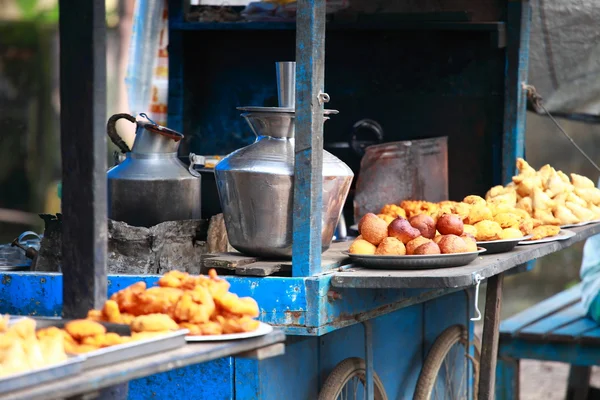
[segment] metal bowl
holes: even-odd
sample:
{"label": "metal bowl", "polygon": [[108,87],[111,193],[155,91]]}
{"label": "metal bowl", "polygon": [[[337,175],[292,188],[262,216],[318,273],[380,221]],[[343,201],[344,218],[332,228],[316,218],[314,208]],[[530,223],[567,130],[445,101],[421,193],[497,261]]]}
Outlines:
{"label": "metal bowl", "polygon": [[402,256],[368,255],[351,254],[347,251],[345,252],[351,259],[355,263],[366,268],[379,269],[411,270],[449,268],[463,266],[468,264],[475,260],[480,254],[486,252],[486,249],[480,247],[477,252],[431,255],[406,255]]}

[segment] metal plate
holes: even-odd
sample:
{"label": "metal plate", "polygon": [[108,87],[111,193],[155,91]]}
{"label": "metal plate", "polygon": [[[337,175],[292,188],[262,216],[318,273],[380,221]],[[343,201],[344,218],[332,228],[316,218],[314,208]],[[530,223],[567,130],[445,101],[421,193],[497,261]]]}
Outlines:
{"label": "metal plate", "polygon": [[561,229],[576,227],[579,227],[600,222],[600,220],[593,220],[591,221],[586,221],[575,224],[571,224],[563,225],[560,226]]}
{"label": "metal plate", "polygon": [[405,270],[428,269],[435,269],[457,267],[466,265],[472,262],[482,253],[486,252],[486,249],[480,247],[477,252],[449,254],[431,255],[386,256],[380,255],[365,255],[351,254],[348,252],[342,252],[349,256],[354,262],[366,268],[381,269],[394,269]]}
{"label": "metal plate", "polygon": [[192,342],[197,342],[220,341],[226,341],[244,339],[262,336],[266,335],[272,332],[274,328],[270,325],[259,321],[259,327],[255,331],[242,333],[232,334],[215,335],[195,336],[187,336],[185,341]]}
{"label": "metal plate", "polygon": [[189,334],[189,330],[179,330],[158,337],[112,346],[86,353],[86,358],[83,364],[83,369],[86,370],[120,363],[126,361],[176,349],[186,345],[185,335]]}
{"label": "metal plate", "polygon": [[9,376],[0,379],[0,394],[5,394],[9,392],[18,390],[48,382],[72,376],[81,373],[85,356],[77,356],[60,363],[49,366],[43,368]]}
{"label": "metal plate", "polygon": [[487,250],[486,254],[496,254],[501,253],[508,252],[514,249],[518,245],[520,241],[526,240],[532,236],[528,235],[523,237],[514,239],[501,240],[485,241],[478,241],[476,242],[478,246],[486,249]]}
{"label": "metal plate", "polygon": [[519,245],[528,245],[544,243],[555,241],[567,240],[575,236],[575,232],[569,230],[561,229],[559,233],[557,235],[537,240],[527,240],[519,242]]}

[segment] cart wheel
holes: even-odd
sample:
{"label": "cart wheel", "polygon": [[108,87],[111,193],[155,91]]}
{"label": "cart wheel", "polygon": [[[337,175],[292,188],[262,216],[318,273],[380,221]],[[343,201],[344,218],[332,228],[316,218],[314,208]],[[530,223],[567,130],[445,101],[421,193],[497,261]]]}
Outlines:
{"label": "cart wheel", "polygon": [[[340,362],[329,375],[324,383],[318,398],[318,400],[345,400],[366,399],[366,368],[365,361],[360,358],[355,357],[348,358]],[[387,400],[387,396],[383,385],[377,374],[373,370],[374,396],[374,400]],[[358,388],[362,385],[362,389]]]}
{"label": "cart wheel", "polygon": [[[468,353],[468,333],[466,328],[460,325],[456,325],[448,328],[437,338],[424,362],[415,391],[414,400],[432,400],[436,399],[459,400],[468,399],[468,387],[467,374],[469,361],[472,365],[473,379],[473,398],[477,399],[477,392],[479,380],[479,369],[480,347],[479,339],[475,337],[473,342],[474,350],[474,357]],[[460,380],[454,379],[460,376]]]}

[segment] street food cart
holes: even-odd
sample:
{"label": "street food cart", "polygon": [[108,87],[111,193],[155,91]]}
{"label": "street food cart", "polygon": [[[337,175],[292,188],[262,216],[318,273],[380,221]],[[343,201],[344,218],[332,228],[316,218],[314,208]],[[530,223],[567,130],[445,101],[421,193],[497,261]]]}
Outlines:
{"label": "street food cart", "polygon": [[[204,259],[204,266],[233,271],[227,278],[236,294],[252,296],[260,303],[260,320],[282,330],[286,334],[285,354],[278,357],[232,358],[233,354],[253,348],[213,350],[211,355],[220,357],[206,364],[182,368],[209,359],[191,355],[183,362],[165,356],[155,356],[150,367],[137,368],[138,361],[119,367],[119,377],[97,384],[99,378],[81,376],[78,384],[88,389],[129,381],[129,398],[334,399],[352,389],[356,398],[429,398],[428,392],[439,380],[447,398],[493,399],[503,279],[505,273],[527,269],[527,263],[600,232],[598,223],[577,227],[569,240],[517,247],[509,253],[483,255],[465,266],[419,270],[368,269],[350,263],[346,252],[350,242],[335,241],[327,252],[321,253],[323,148],[352,149],[351,133],[358,120],[373,119],[385,132],[385,142],[448,136],[449,198],[461,199],[474,192],[483,196],[491,186],[507,183],[516,171],[516,159],[524,156],[524,138],[530,2],[502,0],[404,3],[355,1],[355,10],[326,20],[324,0],[298,0],[296,22],[196,22],[185,17],[188,10],[181,0],[170,0],[169,5],[169,128],[193,138],[185,149],[197,154],[226,154],[252,142],[251,134],[241,123],[236,107],[248,104],[271,106],[276,98],[272,70],[274,62],[296,60],[295,138],[295,168],[292,260],[282,262],[235,254],[214,254]],[[63,274],[6,273],[0,287],[1,311],[15,314],[80,316],[103,301],[106,291],[112,293],[141,279],[155,283],[157,276],[106,275],[102,265],[107,252],[98,250],[105,235],[105,184],[100,142],[104,139],[103,70],[89,44],[103,43],[102,31],[72,14],[84,12],[96,21],[100,1],[74,7],[61,1],[61,23],[68,23],[88,39],[83,45],[62,32],[63,43],[74,46],[63,50],[62,76],[81,76],[63,85],[62,97],[65,240]],[[482,281],[487,281],[484,327],[481,341],[474,336],[475,299]],[[327,101],[342,111],[323,129],[323,109]],[[258,347],[274,344],[283,338],[277,335],[259,340]],[[338,155],[358,173],[355,154],[344,159],[343,151]],[[353,191],[343,213],[351,219]],[[61,384],[57,382],[31,389],[41,392]],[[456,343],[463,347],[456,355],[449,351]]]}

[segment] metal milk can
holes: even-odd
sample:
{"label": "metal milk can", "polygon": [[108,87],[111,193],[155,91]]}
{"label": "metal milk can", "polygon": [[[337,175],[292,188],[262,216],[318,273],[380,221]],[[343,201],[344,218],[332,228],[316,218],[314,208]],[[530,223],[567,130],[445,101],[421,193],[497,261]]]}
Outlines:
{"label": "metal milk can", "polygon": [[[233,152],[218,163],[214,169],[229,242],[234,248],[245,254],[268,258],[290,258],[292,254],[292,229],[295,151],[294,141],[295,125],[295,62],[277,63],[279,107],[244,107],[238,108],[257,137],[253,144]],[[327,151],[323,151],[322,252],[329,248],[353,178],[353,172],[347,165]],[[336,114],[336,110],[325,110],[325,115]]]}
{"label": "metal milk can", "polygon": [[[115,114],[108,120],[107,127],[108,136],[125,155],[125,159],[120,164],[108,170],[108,218],[134,226],[150,227],[166,221],[200,219],[201,183],[200,174],[193,169],[195,156],[190,156],[191,163],[189,169],[177,158],[177,149],[184,136],[180,133],[156,124],[144,114],[139,115],[146,120],[137,121],[135,117],[128,114]],[[121,117],[137,124],[135,140],[131,150],[116,132],[116,123]]]}

